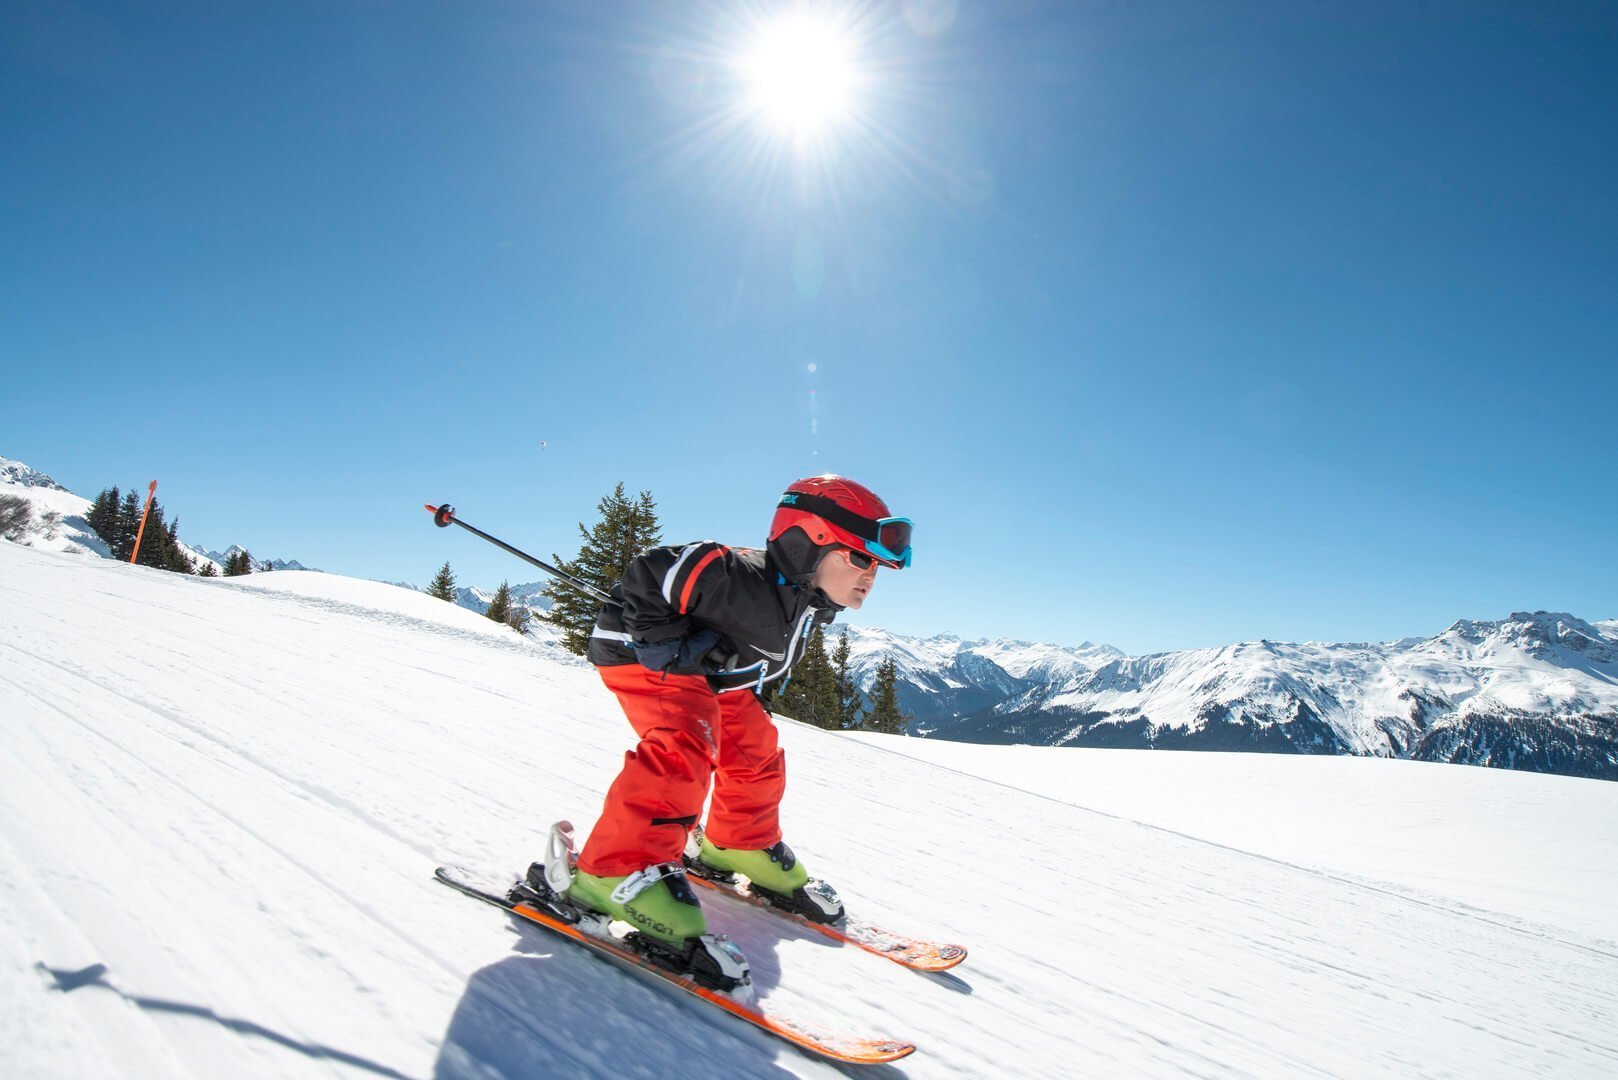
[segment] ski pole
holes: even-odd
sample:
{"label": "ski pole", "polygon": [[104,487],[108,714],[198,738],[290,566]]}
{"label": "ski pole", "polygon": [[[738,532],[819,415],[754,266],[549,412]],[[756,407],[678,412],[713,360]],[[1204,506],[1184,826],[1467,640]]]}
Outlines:
{"label": "ski pole", "polygon": [[597,588],[514,547],[482,531],[454,516],[454,508],[447,504],[436,507],[428,503],[424,508],[433,514],[435,524],[442,528],[452,523],[458,525],[479,537],[524,560],[551,575],[561,582],[603,603],[611,601],[610,596]]}

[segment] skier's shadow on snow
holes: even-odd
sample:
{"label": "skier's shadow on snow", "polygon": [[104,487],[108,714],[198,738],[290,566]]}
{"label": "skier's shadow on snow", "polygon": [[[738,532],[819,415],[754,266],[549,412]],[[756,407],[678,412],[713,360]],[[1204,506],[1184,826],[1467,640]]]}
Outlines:
{"label": "skier's shadow on snow", "polygon": [[[477,971],[470,979],[446,1031],[434,1072],[435,1080],[500,1077],[570,1076],[663,1079],[675,1077],[707,1078],[716,1075],[783,1077],[793,1075],[770,1060],[783,1049],[775,1039],[700,1003],[683,1001],[668,989],[547,934],[514,916],[515,953]],[[773,986],[781,971],[772,949],[748,950],[756,983],[764,975]]]}
{"label": "skier's shadow on snow", "polygon": [[248,1020],[221,1016],[208,1007],[130,994],[105,980],[110,970],[103,964],[97,963],[76,971],[57,970],[39,962],[34,967],[53,979],[52,991],[69,994],[85,987],[92,987],[112,992],[144,1010],[190,1016],[211,1021],[239,1034],[261,1037],[315,1059],[334,1061],[386,1077],[409,1080],[407,1075],[381,1064],[350,1053],[322,1045],[302,1042]]}

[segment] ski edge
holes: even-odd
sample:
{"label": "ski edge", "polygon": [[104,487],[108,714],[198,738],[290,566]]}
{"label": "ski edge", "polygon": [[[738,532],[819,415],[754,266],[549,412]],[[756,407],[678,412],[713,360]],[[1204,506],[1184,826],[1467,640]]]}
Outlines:
{"label": "ski edge", "polygon": [[656,965],[638,955],[586,933],[527,904],[511,902],[472,883],[477,874],[458,867],[440,866],[435,871],[435,879],[452,889],[499,908],[571,940],[637,971],[645,972],[807,1052],[848,1064],[863,1065],[886,1064],[902,1059],[916,1050],[914,1043],[882,1038],[840,1037],[785,1018],[772,1016]]}
{"label": "ski edge", "polygon": [[961,964],[968,956],[964,946],[929,942],[884,930],[849,916],[844,916],[842,929],[833,924],[817,923],[798,914],[780,909],[767,900],[748,891],[692,873],[687,875],[688,881],[780,916],[841,943],[849,944],[912,970],[930,973],[944,972]]}

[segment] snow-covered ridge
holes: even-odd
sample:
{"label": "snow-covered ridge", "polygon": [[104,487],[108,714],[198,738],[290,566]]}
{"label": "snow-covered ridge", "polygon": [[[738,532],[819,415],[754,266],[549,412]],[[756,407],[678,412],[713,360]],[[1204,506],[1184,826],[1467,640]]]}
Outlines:
{"label": "snow-covered ridge", "polygon": [[1611,622],[1593,623],[1562,612],[1517,612],[1499,621],[1461,620],[1431,638],[1372,644],[1249,642],[1219,648],[1120,659],[1059,683],[1036,686],[979,716],[963,738],[1048,744],[1270,749],[1447,760],[1618,779],[1618,633]]}
{"label": "snow-covered ridge", "polygon": [[106,546],[89,526],[86,518],[92,504],[64,488],[50,477],[22,463],[0,457],[0,494],[17,498],[28,504],[30,515],[27,525],[4,538],[28,547],[75,554],[111,555]]}
{"label": "snow-covered ridge", "polygon": [[1355,752],[1389,750],[1387,719],[1411,720],[1436,703],[1466,713],[1530,712],[1553,716],[1618,711],[1618,635],[1567,613],[1517,613],[1496,622],[1463,620],[1430,639],[1382,644],[1347,644],[1252,642],[1222,648],[1121,659],[1053,689],[1040,703],[1048,708],[1151,715],[1164,727],[1191,727],[1214,706],[1271,707],[1277,716],[1301,701],[1335,721]]}
{"label": "snow-covered ridge", "polygon": [[916,717],[915,734],[977,742],[1222,749],[1259,749],[1437,759],[1618,779],[1618,621],[1591,622],[1563,612],[1516,612],[1501,620],[1460,620],[1438,634],[1383,643],[1245,642],[1217,648],[1131,657],[1107,646],[1066,647],[1005,641],[964,641],[950,634],[920,639],[862,627],[849,627],[852,669],[867,690],[883,657],[896,660],[901,706]]}
{"label": "snow-covered ridge", "polygon": [[23,463],[0,457],[0,483],[29,488],[39,488],[64,492],[69,491],[49,476],[34,469]]}
{"label": "snow-covered ridge", "polygon": [[1084,643],[1077,648],[1002,639],[963,640],[952,633],[919,639],[859,625],[833,626],[830,632],[833,637],[847,630],[850,643],[850,669],[861,688],[870,689],[880,663],[891,658],[897,671],[902,705],[926,726],[981,711],[1037,685],[1060,681],[1090,671],[1125,654],[1115,648]]}

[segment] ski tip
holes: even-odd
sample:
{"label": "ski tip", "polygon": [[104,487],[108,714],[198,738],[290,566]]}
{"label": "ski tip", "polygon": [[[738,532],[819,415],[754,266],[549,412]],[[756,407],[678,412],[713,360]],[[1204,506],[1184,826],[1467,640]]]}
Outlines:
{"label": "ski tip", "polygon": [[917,965],[920,969],[930,971],[946,971],[959,965],[967,958],[968,952],[966,948],[956,945],[939,945],[933,951],[931,955],[927,957],[923,963]]}
{"label": "ski tip", "polygon": [[916,1047],[913,1043],[894,1041],[874,1041],[865,1045],[856,1056],[846,1057],[840,1059],[853,1064],[887,1064],[904,1058],[915,1052]]}
{"label": "ski tip", "polygon": [[915,1053],[916,1046],[910,1042],[881,1038],[840,1037],[766,1017],[766,1026],[801,1048],[822,1057],[853,1065],[878,1065],[892,1063]]}
{"label": "ski tip", "polygon": [[917,1047],[911,1042],[882,1037],[861,1037],[834,1033],[818,1026],[783,1018],[757,1013],[748,1018],[758,1025],[819,1056],[854,1065],[871,1065],[891,1063],[914,1053]]}

